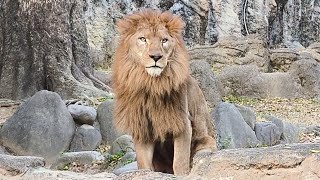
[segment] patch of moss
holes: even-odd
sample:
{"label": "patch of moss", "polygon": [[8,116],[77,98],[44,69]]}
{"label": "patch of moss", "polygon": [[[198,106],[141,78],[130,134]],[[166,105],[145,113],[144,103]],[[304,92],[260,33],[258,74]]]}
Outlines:
{"label": "patch of moss", "polygon": [[246,106],[250,106],[252,107],[254,106],[261,101],[259,98],[252,98],[241,96],[232,95],[228,95],[228,96],[223,97],[223,101],[237,104]]}

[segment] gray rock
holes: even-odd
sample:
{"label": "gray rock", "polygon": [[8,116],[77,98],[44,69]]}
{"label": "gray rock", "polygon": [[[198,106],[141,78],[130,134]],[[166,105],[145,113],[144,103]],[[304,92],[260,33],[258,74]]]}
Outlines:
{"label": "gray rock", "polygon": [[210,64],[207,62],[203,60],[200,60],[196,61],[192,61],[190,64],[191,74],[197,81],[202,91],[209,106],[212,108],[216,105],[221,102],[221,94],[223,94],[222,90],[221,85],[211,69]]}
{"label": "gray rock", "polygon": [[283,133],[281,137],[281,143],[286,143],[284,144],[291,143],[298,143],[299,141],[299,137],[300,133],[299,132],[299,128],[296,126],[292,124],[287,122],[283,122],[284,126],[283,131]]}
{"label": "gray rock", "polygon": [[73,151],[88,151],[95,150],[100,144],[102,140],[102,137],[99,131],[92,126],[84,124],[78,128],[73,139],[71,143],[70,150]]}
{"label": "gray rock", "polygon": [[81,152],[67,152],[62,154],[54,161],[50,167],[52,169],[62,169],[66,166],[65,165],[69,164],[73,162],[76,162],[80,164],[87,164],[91,165],[94,162],[101,161],[105,160],[105,157],[100,153],[96,151],[83,151]]}
{"label": "gray rock", "polygon": [[135,150],[132,137],[129,135],[122,135],[113,142],[111,148],[111,154],[114,154],[118,152],[126,152],[124,153],[130,152],[134,152]]}
{"label": "gray rock", "polygon": [[121,174],[127,172],[138,170],[138,168],[137,161],[135,161],[126,165],[124,165],[124,166],[114,170],[113,173],[119,176]]}
{"label": "gray rock", "polygon": [[250,126],[253,131],[254,129],[254,128],[256,121],[256,115],[254,111],[250,108],[248,107],[235,104],[236,108],[238,109],[242,116],[245,122]]}
{"label": "gray rock", "polygon": [[282,137],[283,134],[284,128],[284,122],[280,119],[277,118],[273,116],[267,116],[265,119],[270,121],[276,125],[279,129],[279,131]]}
{"label": "gray rock", "polygon": [[237,108],[232,104],[224,102],[217,106],[212,114],[213,118],[214,118],[217,132],[218,148],[221,149],[240,148],[249,147],[253,147],[258,146],[259,142],[256,137],[254,131],[250,127],[244,120],[241,114]]}
{"label": "gray rock", "polygon": [[61,171],[53,170],[42,168],[35,168],[37,169],[32,169],[27,172],[21,177],[19,177],[19,179],[24,180],[29,180],[33,179],[38,180],[89,180],[87,179],[94,180],[113,180],[117,178],[116,174],[104,172],[95,174],[88,174],[76,172],[66,171]]}
{"label": "gray rock", "polygon": [[261,76],[256,66],[250,65],[244,65],[240,66],[232,66],[224,68],[220,74],[218,76],[223,85],[224,90],[226,94],[246,95],[249,96],[262,96],[264,92],[262,87],[261,86],[264,82],[263,78],[261,78]]}
{"label": "gray rock", "polygon": [[45,163],[44,159],[40,157],[28,156],[18,156],[6,155],[0,154],[0,168],[4,169],[8,171],[17,171],[21,173],[29,169],[29,168],[42,167],[46,164]]}
{"label": "gray rock", "polygon": [[281,135],[280,129],[273,123],[269,122],[257,122],[255,126],[255,132],[258,140],[260,141],[262,145],[271,146],[275,145],[280,143],[280,139]]}
{"label": "gray rock", "polygon": [[114,102],[110,100],[100,104],[97,110],[97,121],[99,122],[100,126],[100,130],[102,137],[103,142],[107,144],[111,145],[114,140],[122,134],[118,132],[117,131],[113,124],[113,116]]}
{"label": "gray rock", "polygon": [[20,106],[19,110],[9,119],[4,124],[0,131],[0,138],[3,145],[18,155],[32,155],[44,157],[47,160],[53,158],[65,150],[67,150],[73,137],[75,130],[75,124],[66,106],[57,93],[46,91],[40,91],[33,96]]}
{"label": "gray rock", "polygon": [[289,74],[285,73],[260,73],[256,66],[248,65],[241,66],[232,66],[224,68],[221,73],[218,77],[222,83],[226,94],[235,94],[244,96],[257,97],[294,97],[298,95],[299,91],[296,86],[293,79]]}
{"label": "gray rock", "polygon": [[97,114],[96,110],[92,107],[80,105],[74,105],[72,104],[68,106],[68,109],[76,123],[79,124],[86,124],[93,125],[96,118]]}
{"label": "gray rock", "polygon": [[241,95],[253,97],[273,97],[296,98],[311,98],[319,96],[320,92],[320,76],[319,78],[320,70],[320,65],[314,60],[305,60],[299,60],[292,64],[290,69],[288,72],[284,73],[277,72],[273,73],[260,73],[256,67],[251,65],[241,66],[232,66],[224,68],[218,76],[223,86],[226,95],[231,94]]}
{"label": "gray rock", "polygon": [[281,135],[280,139],[281,143],[285,144],[292,143],[298,143],[299,141],[299,136],[300,132],[299,127],[288,122],[282,121],[282,120],[272,116],[268,116],[266,119],[270,121],[276,125],[279,129],[279,131]]}
{"label": "gray rock", "polygon": [[311,179],[319,179],[319,173],[320,163],[319,154],[311,152],[311,151],[320,149],[320,143],[304,143],[306,144],[296,143],[298,144],[280,145],[269,147],[242,149],[223,150],[200,157],[194,157],[195,162],[189,175],[183,179],[193,180],[198,179],[235,179],[239,180],[256,179],[304,179],[307,177]]}
{"label": "gray rock", "polygon": [[126,153],[125,153],[117,163],[114,167],[114,169],[118,169],[131,163],[132,162],[137,160],[136,157],[136,153],[134,152],[130,152],[130,151]]}

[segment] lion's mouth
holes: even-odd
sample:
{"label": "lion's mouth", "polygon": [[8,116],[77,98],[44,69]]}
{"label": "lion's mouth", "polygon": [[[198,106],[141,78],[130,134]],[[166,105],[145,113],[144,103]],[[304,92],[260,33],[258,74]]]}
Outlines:
{"label": "lion's mouth", "polygon": [[155,65],[147,67],[146,66],[146,70],[148,73],[149,74],[154,77],[156,77],[160,75],[163,70],[163,67],[161,67],[155,64]]}
{"label": "lion's mouth", "polygon": [[145,68],[158,68],[162,69],[162,67],[155,65],[151,66]]}

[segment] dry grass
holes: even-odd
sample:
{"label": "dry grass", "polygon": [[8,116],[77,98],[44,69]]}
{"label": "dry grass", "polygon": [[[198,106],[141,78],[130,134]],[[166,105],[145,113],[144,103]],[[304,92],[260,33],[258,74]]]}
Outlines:
{"label": "dry grass", "polygon": [[262,121],[266,115],[272,115],[277,117],[285,121],[290,122],[295,124],[314,125],[320,125],[320,101],[312,99],[303,99],[299,98],[297,99],[275,98],[252,98],[244,97],[228,96],[223,98],[225,101],[251,107],[255,111],[257,115],[257,121]]}

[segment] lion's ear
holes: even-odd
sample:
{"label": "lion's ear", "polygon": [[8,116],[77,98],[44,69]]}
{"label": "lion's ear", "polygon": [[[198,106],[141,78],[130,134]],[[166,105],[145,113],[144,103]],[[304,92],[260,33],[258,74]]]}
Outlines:
{"label": "lion's ear", "polygon": [[170,33],[172,34],[181,35],[182,31],[184,30],[185,24],[185,23],[180,16],[174,15],[173,15],[170,13],[168,13],[168,16],[170,16],[167,22],[166,26]]}
{"label": "lion's ear", "polygon": [[121,34],[123,34],[128,31],[128,30],[130,27],[130,23],[125,19],[120,19],[118,20],[117,20],[116,24],[118,32]]}

